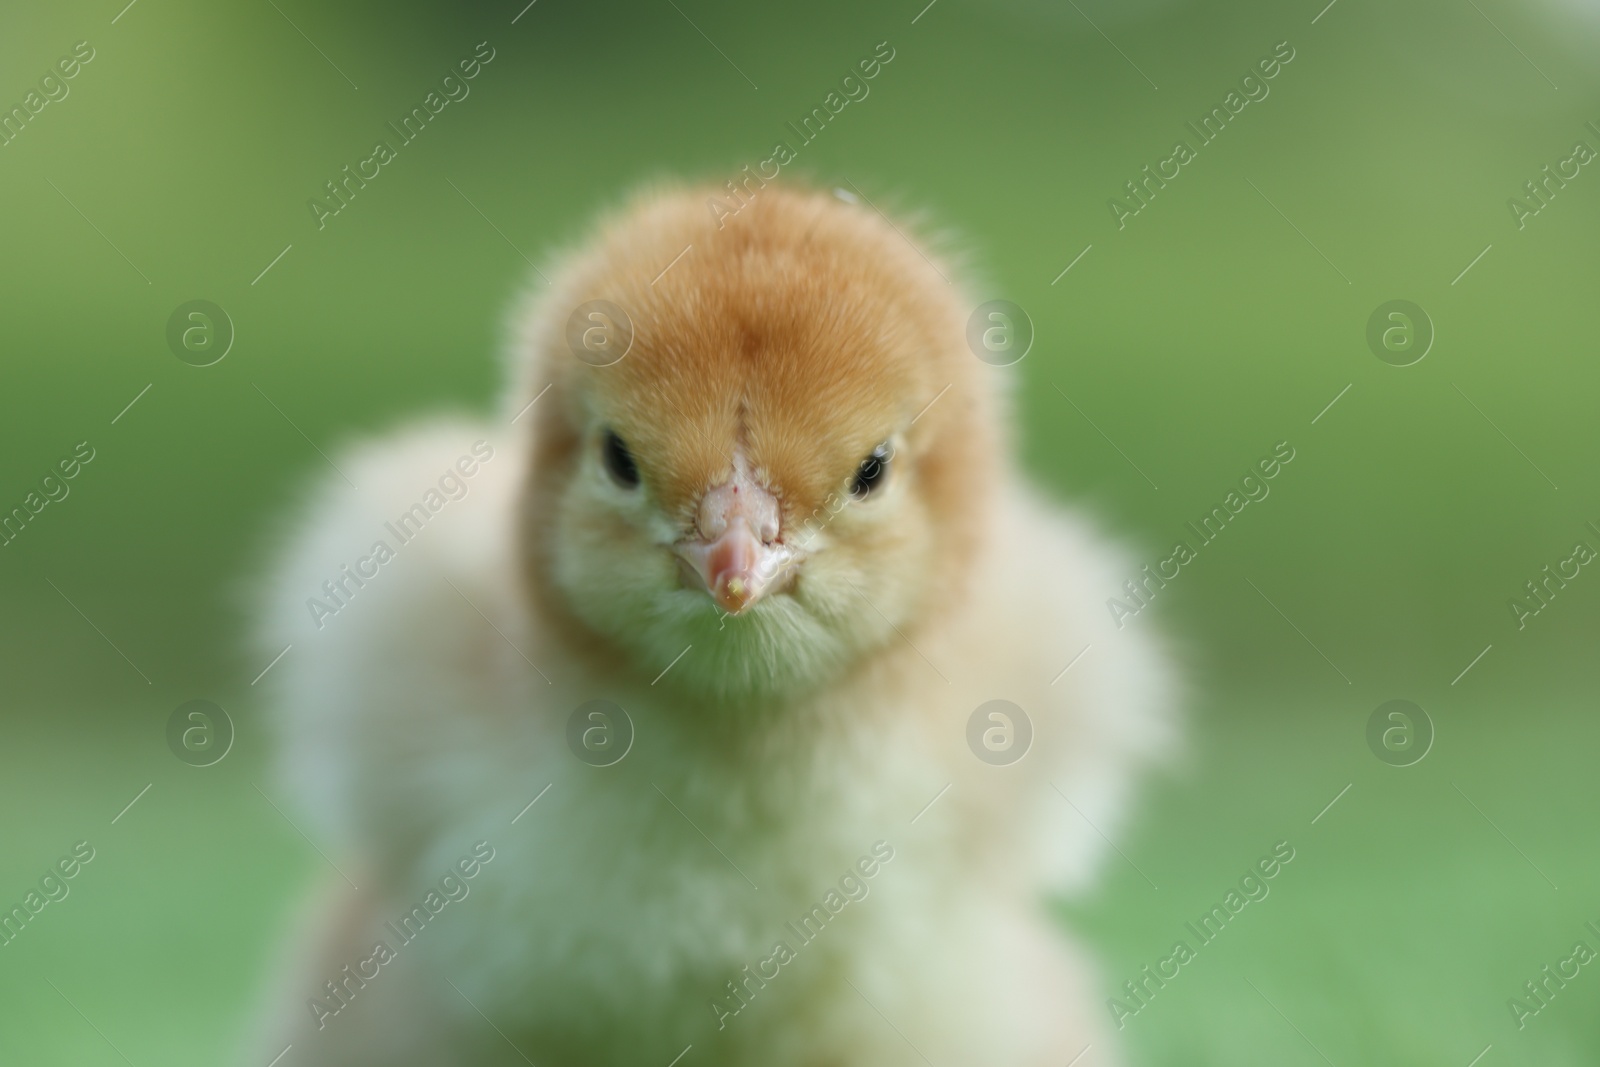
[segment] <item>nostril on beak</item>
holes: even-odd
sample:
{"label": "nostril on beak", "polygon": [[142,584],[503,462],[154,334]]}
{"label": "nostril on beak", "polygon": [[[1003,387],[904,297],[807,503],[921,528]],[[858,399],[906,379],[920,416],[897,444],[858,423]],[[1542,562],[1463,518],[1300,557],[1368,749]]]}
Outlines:
{"label": "nostril on beak", "polygon": [[780,505],[774,493],[755,480],[741,454],[728,481],[706,490],[696,508],[690,537],[674,546],[696,580],[727,613],[738,614],[759,600],[776,585],[786,585],[791,552],[781,542]]}

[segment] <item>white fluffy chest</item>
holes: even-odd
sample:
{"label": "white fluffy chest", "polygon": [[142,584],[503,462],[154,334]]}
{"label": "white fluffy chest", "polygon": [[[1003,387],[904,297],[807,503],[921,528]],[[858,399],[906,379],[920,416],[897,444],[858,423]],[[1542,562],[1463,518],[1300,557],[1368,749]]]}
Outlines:
{"label": "white fluffy chest", "polygon": [[455,860],[471,841],[485,838],[496,850],[464,901],[453,903],[428,932],[428,950],[447,974],[464,976],[464,990],[507,1012],[546,1016],[563,1005],[586,1012],[663,1001],[663,990],[694,1003],[696,1011],[744,967],[769,958],[778,940],[797,944],[797,924],[819,904],[853,908],[851,923],[864,921],[875,880],[895,866],[880,860],[885,851],[903,858],[909,806],[937,773],[910,760],[886,761],[837,751],[769,772],[705,757],[693,739],[658,730],[661,720],[645,713],[632,751],[613,767],[588,767],[548,735],[475,755],[480,773],[460,779],[415,874],[420,886]]}

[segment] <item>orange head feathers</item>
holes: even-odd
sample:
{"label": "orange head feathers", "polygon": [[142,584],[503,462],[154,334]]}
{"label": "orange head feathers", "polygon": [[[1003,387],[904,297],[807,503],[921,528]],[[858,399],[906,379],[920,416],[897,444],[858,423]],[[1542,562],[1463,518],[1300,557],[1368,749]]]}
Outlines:
{"label": "orange head feathers", "polygon": [[965,346],[968,302],[926,253],[874,210],[819,192],[768,185],[740,214],[717,222],[701,189],[649,193],[606,222],[593,242],[569,259],[527,320],[516,350],[521,406],[547,386],[531,430],[532,472],[523,513],[525,559],[536,602],[595,646],[653,676],[693,643],[693,663],[674,671],[674,682],[712,698],[771,697],[825,682],[921,621],[957,605],[964,571],[983,529],[986,497],[1000,476],[991,372]]}

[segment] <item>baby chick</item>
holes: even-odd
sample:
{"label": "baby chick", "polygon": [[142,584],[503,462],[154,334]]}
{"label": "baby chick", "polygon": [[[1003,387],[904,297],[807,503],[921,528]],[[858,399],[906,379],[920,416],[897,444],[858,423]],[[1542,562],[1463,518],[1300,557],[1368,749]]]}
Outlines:
{"label": "baby chick", "polygon": [[983,1063],[1051,1067],[1115,1063],[1103,989],[1045,909],[1046,895],[1083,884],[1122,818],[1134,774],[1168,739],[1169,670],[1144,627],[1115,628],[1102,603],[1133,569],[1084,522],[1025,487],[1008,457],[1006,387],[1018,372],[979,361],[964,340],[972,304],[950,280],[952,268],[855,198],[769,184],[720,222],[701,188],[652,190],[606,221],[517,318],[508,397],[494,421],[435,421],[344,455],[271,579],[263,645],[277,654],[284,791],[316,820],[336,869],[278,983],[278,1014],[253,1063],[352,1065],[536,1064],[821,1067]]}

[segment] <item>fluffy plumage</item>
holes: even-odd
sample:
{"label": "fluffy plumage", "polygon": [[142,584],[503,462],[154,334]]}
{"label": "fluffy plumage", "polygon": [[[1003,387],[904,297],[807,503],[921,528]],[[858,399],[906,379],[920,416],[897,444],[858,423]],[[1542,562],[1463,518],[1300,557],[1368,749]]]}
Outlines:
{"label": "fluffy plumage", "polygon": [[[1005,371],[982,364],[964,345],[968,301],[919,248],[874,211],[819,193],[770,186],[719,229],[697,189],[650,192],[607,221],[518,316],[507,399],[495,420],[433,422],[359,448],[339,461],[356,486],[325,484],[271,580],[263,644],[296,646],[277,671],[285,789],[315,817],[358,892],[338,876],[281,979],[281,1022],[263,1044],[271,1057],[292,1040],[296,1064],[666,1064],[692,1043],[683,1066],[981,1063],[1060,1066],[1093,1041],[1084,1064],[1112,1062],[1100,994],[1043,906],[1046,893],[1082,884],[1121,818],[1133,774],[1168,737],[1166,664],[1139,627],[1115,631],[1102,604],[1130,570],[1100,536],[1020,483],[1005,453]],[[493,453],[388,561],[328,605],[322,585],[362,556],[479,440]],[[721,606],[693,579],[728,527],[752,553],[782,553],[787,565],[748,607],[736,583]],[[594,698],[626,708],[636,733],[625,759],[603,768],[579,760],[567,744],[569,715]],[[1020,763],[991,767],[967,748],[968,717],[996,697],[1025,708],[1036,736]],[[566,339],[572,309],[594,299],[624,308],[634,332],[626,357],[604,368],[576,358]],[[406,944],[386,930],[482,840],[496,856]],[[810,941],[791,928],[882,843],[892,854]],[[849,494],[862,460],[887,441],[892,455],[882,482],[861,500]],[[606,434],[626,442],[640,485],[607,473]],[[757,496],[780,520],[740,524]],[[380,938],[396,957],[364,978]]]}

